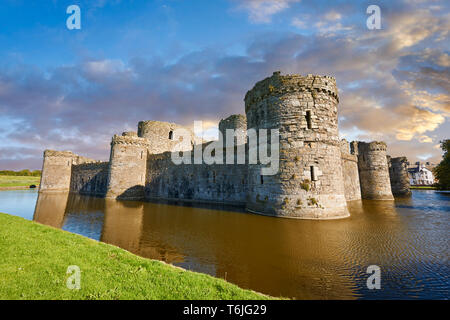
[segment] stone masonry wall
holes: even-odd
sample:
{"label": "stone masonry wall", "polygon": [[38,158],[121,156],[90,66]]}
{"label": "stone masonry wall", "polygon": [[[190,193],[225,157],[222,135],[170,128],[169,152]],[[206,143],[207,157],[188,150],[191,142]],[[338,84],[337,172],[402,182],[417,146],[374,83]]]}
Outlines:
{"label": "stone masonry wall", "polygon": [[146,139],[140,138],[132,134],[125,132],[122,136],[114,135],[111,142],[110,165],[108,175],[108,180],[106,198],[132,199],[144,199],[144,190],[147,161],[147,155],[150,142]]}
{"label": "stone masonry wall", "polygon": [[70,186],[70,180],[72,163],[75,156],[72,152],[68,151],[64,151],[44,150],[44,158],[41,178],[39,192],[69,192]]}
{"label": "stone masonry wall", "polygon": [[41,179],[39,192],[70,192],[71,181],[72,167],[74,165],[85,163],[95,163],[95,160],[88,158],[79,156],[69,151],[64,151],[44,150],[44,159]]}
{"label": "stone masonry wall", "polygon": [[388,156],[389,172],[391,187],[393,195],[398,196],[407,196],[411,195],[410,187],[410,183],[408,175],[407,157],[402,157],[392,158]]}
{"label": "stone masonry wall", "polygon": [[341,155],[343,175],[344,180],[345,194],[346,201],[361,200],[361,191],[359,178],[358,165],[358,159],[356,154],[354,154],[354,151],[350,152],[350,147],[349,142],[344,139],[341,142]]}
{"label": "stone masonry wall", "polygon": [[86,195],[105,196],[107,190],[107,186],[109,166],[109,162],[100,162],[96,163],[86,163],[77,165],[73,165],[72,170],[70,186],[70,191],[73,192]]}
{"label": "stone masonry wall", "polygon": [[358,142],[358,165],[361,188],[361,194],[363,199],[378,200],[393,200],[390,182],[389,171],[386,154],[386,144],[383,142],[379,142],[375,141],[370,143]]}
{"label": "stone masonry wall", "polygon": [[195,136],[192,130],[188,128],[174,123],[155,121],[141,121],[138,125],[138,137],[147,139],[149,145],[148,150],[150,154],[159,154],[168,151],[172,151],[180,142],[178,139],[177,142],[174,138],[173,133],[176,129],[183,129],[187,130],[190,134],[190,138],[186,148],[182,148],[182,150],[190,150],[193,146],[195,144],[200,142]]}
{"label": "stone masonry wall", "polygon": [[[193,152],[191,155],[191,164],[185,164],[175,165],[171,159],[171,153],[167,152],[166,153],[157,155],[149,155],[147,166],[146,198],[150,200],[155,199],[177,200],[186,201],[207,202],[236,205],[245,205],[247,190],[247,164],[216,164],[211,165],[201,164],[194,164],[193,159]],[[225,162],[226,151],[223,151],[224,161]],[[235,160],[237,153],[235,148]]]}
{"label": "stone masonry wall", "polygon": [[246,142],[247,119],[246,119],[245,115],[238,114],[236,115],[232,115],[227,118],[220,121],[218,126],[219,130],[223,135],[224,147],[226,147],[226,130],[231,129],[235,130],[234,145],[245,144]]}

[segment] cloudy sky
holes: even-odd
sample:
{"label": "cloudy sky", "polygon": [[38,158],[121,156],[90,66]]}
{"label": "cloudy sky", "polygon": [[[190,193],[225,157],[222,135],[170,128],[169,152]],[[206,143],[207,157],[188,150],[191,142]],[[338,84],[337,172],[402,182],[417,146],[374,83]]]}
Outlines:
{"label": "cloudy sky", "polygon": [[[449,39],[450,21],[449,2],[436,0],[360,1],[287,0],[127,0],[44,1],[2,0],[0,6],[0,169],[41,169],[43,149],[71,150],[76,153],[103,160],[109,157],[109,143],[112,135],[127,130],[135,130],[139,120],[159,120],[191,125],[193,120],[203,120],[211,133],[220,119],[234,113],[244,113],[243,95],[258,81],[278,70],[289,73],[330,75],[336,77],[340,93],[339,119],[341,136],[351,140],[385,140],[389,145],[389,153],[393,156],[407,155],[411,161],[424,160],[440,161],[439,141],[450,136],[450,43]],[[66,8],[73,3],[81,7],[81,30],[68,30],[66,26]],[[366,7],[376,3],[381,9],[381,30],[368,30]]]}

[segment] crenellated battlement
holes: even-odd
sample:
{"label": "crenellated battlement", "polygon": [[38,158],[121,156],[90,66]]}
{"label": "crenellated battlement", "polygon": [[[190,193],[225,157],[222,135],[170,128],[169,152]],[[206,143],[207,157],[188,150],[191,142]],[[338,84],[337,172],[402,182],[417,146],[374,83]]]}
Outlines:
{"label": "crenellated battlement", "polygon": [[70,157],[74,157],[77,155],[69,151],[59,151],[47,149],[47,150],[44,151],[44,158],[47,157],[63,157],[65,158]]}
{"label": "crenellated battlement", "polygon": [[97,162],[90,162],[78,164],[73,166],[74,168],[83,169],[89,169],[104,168],[108,168],[109,166],[109,162],[95,161]]}
{"label": "crenellated battlement", "polygon": [[366,152],[381,151],[385,152],[387,150],[387,146],[385,142],[381,141],[374,141],[372,142],[358,142],[358,146],[359,152]]}
{"label": "crenellated battlement", "polygon": [[272,76],[256,83],[252,89],[248,91],[244,99],[246,112],[254,104],[270,96],[277,96],[289,93],[304,92],[309,92],[314,95],[314,93],[323,92],[334,98],[339,102],[338,91],[335,78],[330,76],[321,76],[309,74],[306,76],[302,76],[297,74],[289,75],[283,75],[279,72],[274,72]]}
{"label": "crenellated battlement", "polygon": [[149,147],[150,145],[149,141],[146,139],[135,136],[129,135],[125,135],[120,136],[118,135],[114,135],[111,142],[111,146],[119,144],[124,145],[133,145],[138,146]]}

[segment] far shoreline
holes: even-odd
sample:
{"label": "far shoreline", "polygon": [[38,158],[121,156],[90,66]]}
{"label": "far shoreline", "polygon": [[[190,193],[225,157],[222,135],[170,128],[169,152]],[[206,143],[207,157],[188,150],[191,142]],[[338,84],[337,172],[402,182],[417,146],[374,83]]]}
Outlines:
{"label": "far shoreline", "polygon": [[39,189],[39,185],[35,185],[35,188],[31,188],[31,186],[14,186],[0,187],[0,191],[15,190],[37,190]]}

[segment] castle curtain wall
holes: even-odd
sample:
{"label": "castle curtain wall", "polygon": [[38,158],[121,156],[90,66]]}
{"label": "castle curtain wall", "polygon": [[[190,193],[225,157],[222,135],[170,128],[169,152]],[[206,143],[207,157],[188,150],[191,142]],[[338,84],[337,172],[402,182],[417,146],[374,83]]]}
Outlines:
{"label": "castle curtain wall", "polygon": [[[168,151],[167,153],[156,155],[149,155],[147,165],[147,178],[145,192],[146,198],[150,200],[158,199],[192,201],[219,203],[245,206],[247,190],[247,164],[214,164],[210,165],[202,164],[193,164],[193,154],[191,160],[191,164],[183,164],[175,165],[171,159],[171,155]],[[225,150],[223,153],[225,161]]]}
{"label": "castle curtain wall", "polygon": [[101,162],[97,163],[90,163],[75,165],[73,165],[72,170],[70,186],[70,191],[81,194],[86,195],[105,196],[107,189],[107,183],[109,167],[109,162]]}

